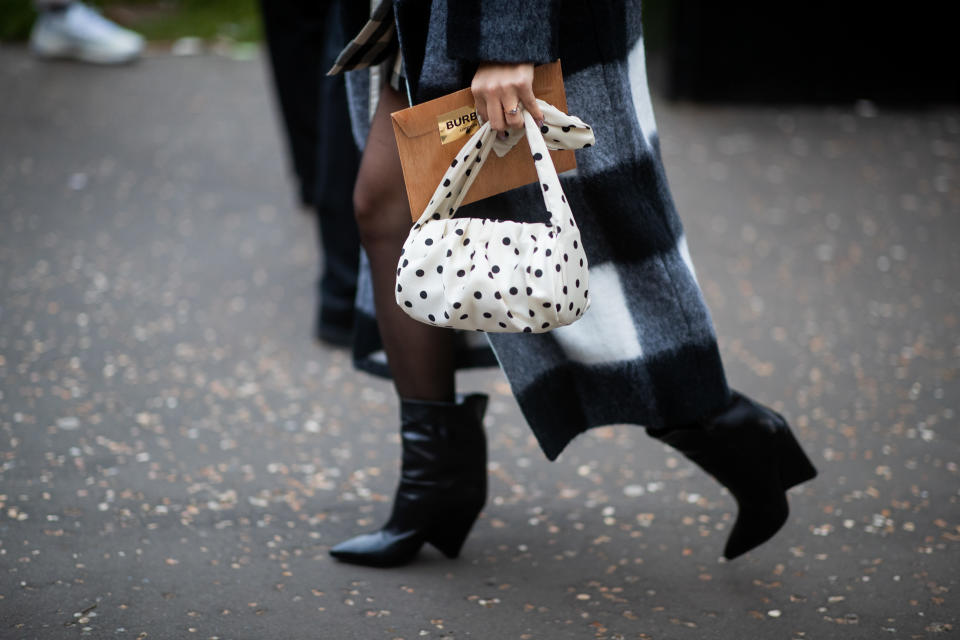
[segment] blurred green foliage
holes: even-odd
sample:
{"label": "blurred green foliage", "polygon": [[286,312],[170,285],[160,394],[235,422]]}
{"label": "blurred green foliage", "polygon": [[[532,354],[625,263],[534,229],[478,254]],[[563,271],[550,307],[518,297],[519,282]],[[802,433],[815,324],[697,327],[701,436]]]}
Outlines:
{"label": "blurred green foliage", "polygon": [[179,37],[192,36],[208,39],[224,37],[243,42],[259,41],[262,37],[259,13],[256,0],[177,0],[175,9],[142,20],[131,26],[139,31],[146,37],[153,40],[173,40]]}
{"label": "blurred green foliage", "polygon": [[34,20],[34,12],[30,0],[0,0],[0,40],[18,39],[24,37],[28,32]]}
{"label": "blurred green foliage", "polygon": [[[106,15],[139,32],[151,40],[174,40],[180,37],[193,36],[206,39],[225,38],[243,42],[260,40],[261,33],[257,0],[88,0],[88,3],[104,11]],[[21,40],[27,37],[35,17],[32,0],[0,0],[0,40]]]}

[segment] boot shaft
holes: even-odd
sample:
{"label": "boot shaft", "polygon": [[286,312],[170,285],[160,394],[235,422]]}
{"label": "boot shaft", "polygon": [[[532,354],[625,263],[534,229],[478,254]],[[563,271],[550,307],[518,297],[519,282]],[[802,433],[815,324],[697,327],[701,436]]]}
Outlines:
{"label": "boot shaft", "polygon": [[401,408],[402,478],[413,481],[430,481],[432,477],[439,475],[447,476],[468,470],[474,472],[481,464],[485,475],[486,463],[486,441],[482,422],[488,399],[484,394],[472,394],[463,397],[452,403],[402,399]]}

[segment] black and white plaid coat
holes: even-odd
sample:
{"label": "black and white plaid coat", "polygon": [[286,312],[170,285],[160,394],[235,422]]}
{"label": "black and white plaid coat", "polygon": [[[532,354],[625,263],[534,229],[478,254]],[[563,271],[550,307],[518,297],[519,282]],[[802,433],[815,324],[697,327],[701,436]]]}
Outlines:
{"label": "black and white plaid coat", "polygon": [[[646,78],[639,0],[559,0],[531,2],[512,0],[393,0],[394,17],[412,100],[421,102],[468,86],[479,61],[544,63],[561,58],[570,113],[593,125],[597,144],[577,153],[578,169],[560,177],[578,223],[589,260],[591,308],[580,321],[545,334],[465,334],[458,366],[491,365],[489,341],[522,409],[547,457],[553,460],[575,436],[594,426],[625,423],[657,428],[688,425],[717,412],[728,403],[729,394],[711,319],[696,281],[683,230],[666,183]],[[373,319],[373,297],[366,263],[358,296],[359,332],[355,353],[358,366],[374,373],[388,373]],[[536,184],[464,208],[463,215],[529,220],[544,208]],[[355,137],[365,141],[369,115],[369,72],[354,71],[347,74]],[[369,14],[353,17],[352,33],[357,33]]]}

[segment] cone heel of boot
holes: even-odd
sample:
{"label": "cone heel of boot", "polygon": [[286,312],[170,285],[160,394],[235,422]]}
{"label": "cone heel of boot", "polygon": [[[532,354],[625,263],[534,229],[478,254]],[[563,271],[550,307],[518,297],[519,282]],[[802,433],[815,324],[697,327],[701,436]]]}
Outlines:
{"label": "cone heel of boot", "polygon": [[785,491],[804,482],[811,480],[817,476],[817,471],[789,427],[785,427],[780,433],[779,444],[780,468],[781,481]]}
{"label": "cone heel of boot", "polygon": [[441,526],[435,527],[428,536],[427,541],[447,557],[452,559],[458,557],[461,550],[476,520],[483,505],[481,503],[477,508],[450,514],[450,518]]}

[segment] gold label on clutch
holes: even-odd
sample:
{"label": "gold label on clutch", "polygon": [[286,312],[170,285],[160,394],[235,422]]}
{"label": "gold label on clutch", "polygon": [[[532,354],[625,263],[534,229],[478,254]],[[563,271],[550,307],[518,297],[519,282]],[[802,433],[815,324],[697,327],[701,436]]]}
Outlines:
{"label": "gold label on clutch", "polygon": [[448,144],[473,133],[479,126],[479,122],[475,107],[471,105],[463,107],[447,113],[440,115],[437,120],[440,137],[442,145]]}

